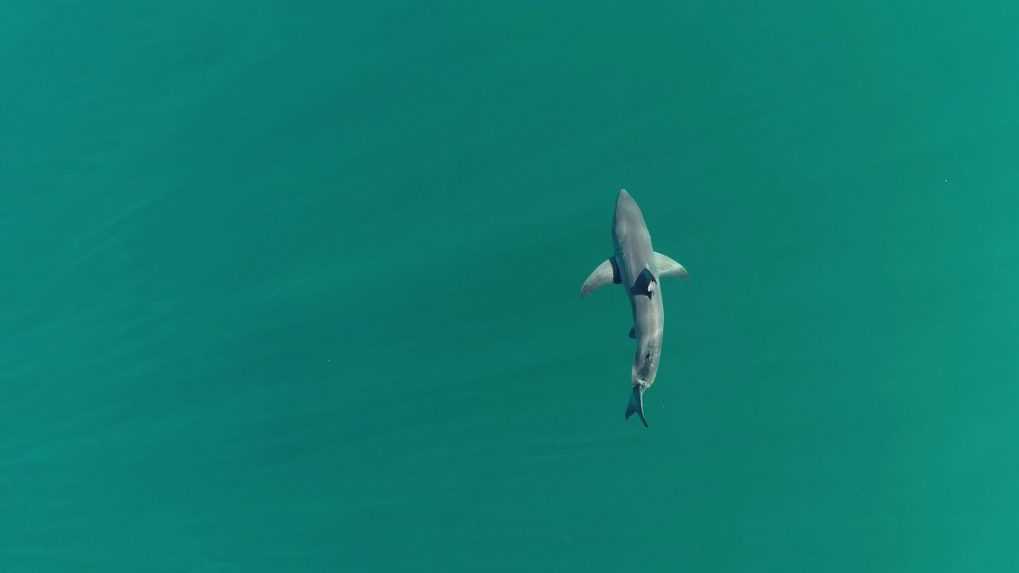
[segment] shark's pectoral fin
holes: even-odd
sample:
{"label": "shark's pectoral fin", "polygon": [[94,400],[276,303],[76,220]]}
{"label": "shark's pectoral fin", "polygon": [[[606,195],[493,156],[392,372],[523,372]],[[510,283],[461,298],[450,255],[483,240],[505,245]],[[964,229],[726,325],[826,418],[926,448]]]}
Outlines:
{"label": "shark's pectoral fin", "polygon": [[597,267],[591,273],[584,282],[581,289],[581,296],[585,296],[602,286],[609,284],[621,282],[620,274],[614,258],[610,257],[604,261]]}
{"label": "shark's pectoral fin", "polygon": [[656,252],[653,255],[654,263],[659,277],[672,276],[677,276],[684,279],[688,277],[688,272],[681,264],[664,254]]}
{"label": "shark's pectoral fin", "polygon": [[634,339],[636,338],[635,327],[631,327],[628,334],[629,338]]}

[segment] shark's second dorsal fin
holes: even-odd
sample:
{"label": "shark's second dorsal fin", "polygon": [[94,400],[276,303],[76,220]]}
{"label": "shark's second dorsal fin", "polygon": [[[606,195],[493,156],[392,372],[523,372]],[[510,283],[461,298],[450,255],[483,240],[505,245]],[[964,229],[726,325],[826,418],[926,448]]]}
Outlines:
{"label": "shark's second dorsal fin", "polygon": [[646,268],[639,275],[630,289],[631,294],[636,295],[644,295],[651,299],[657,287],[657,281],[651,271]]}

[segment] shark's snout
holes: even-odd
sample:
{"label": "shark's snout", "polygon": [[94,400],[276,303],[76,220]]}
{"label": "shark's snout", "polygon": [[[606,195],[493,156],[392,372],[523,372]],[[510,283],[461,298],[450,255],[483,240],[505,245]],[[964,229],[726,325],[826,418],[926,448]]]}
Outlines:
{"label": "shark's snout", "polygon": [[626,189],[620,189],[619,193],[617,197],[617,209],[621,206],[627,206],[636,204],[632,196],[628,193]]}

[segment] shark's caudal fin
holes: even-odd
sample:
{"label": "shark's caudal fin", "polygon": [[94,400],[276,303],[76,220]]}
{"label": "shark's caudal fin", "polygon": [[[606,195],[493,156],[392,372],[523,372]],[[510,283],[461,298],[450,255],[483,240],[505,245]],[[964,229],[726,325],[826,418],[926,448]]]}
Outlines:
{"label": "shark's caudal fin", "polygon": [[586,296],[591,292],[607,284],[620,283],[621,281],[619,270],[614,258],[610,257],[601,263],[588,277],[582,285],[581,296]]}
{"label": "shark's caudal fin", "polygon": [[688,277],[687,271],[681,264],[664,254],[656,252],[653,255],[654,263],[659,276],[663,277],[668,276],[677,276],[684,279]]}
{"label": "shark's caudal fin", "polygon": [[634,385],[632,391],[631,397],[626,410],[625,419],[629,419],[632,414],[636,413],[639,415],[644,426],[648,428],[648,424],[644,415],[643,408],[643,395],[645,388],[639,385]]}

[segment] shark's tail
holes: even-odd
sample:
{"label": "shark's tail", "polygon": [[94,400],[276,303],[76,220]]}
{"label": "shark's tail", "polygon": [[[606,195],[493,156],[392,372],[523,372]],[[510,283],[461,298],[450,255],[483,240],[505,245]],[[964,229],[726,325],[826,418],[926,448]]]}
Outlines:
{"label": "shark's tail", "polygon": [[643,406],[643,394],[645,390],[645,387],[641,385],[634,385],[633,387],[631,396],[625,414],[625,419],[629,419],[629,417],[635,413],[639,415],[644,426],[648,428],[648,424],[644,415]]}

